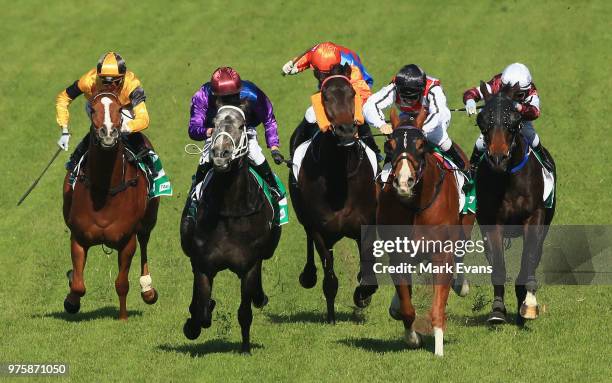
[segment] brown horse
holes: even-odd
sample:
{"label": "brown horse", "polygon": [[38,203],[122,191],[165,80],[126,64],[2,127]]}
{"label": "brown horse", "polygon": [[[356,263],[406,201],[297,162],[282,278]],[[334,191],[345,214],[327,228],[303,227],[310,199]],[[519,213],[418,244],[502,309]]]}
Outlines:
{"label": "brown horse", "polygon": [[[384,183],[377,183],[378,200],[377,225],[397,225],[388,227],[379,226],[380,237],[390,239],[407,237],[415,240],[424,237],[428,240],[440,241],[469,239],[474,221],[474,215],[461,216],[459,212],[459,198],[454,174],[441,166],[429,147],[421,129],[426,114],[424,108],[413,122],[400,121],[392,110],[392,120],[393,132],[387,143],[391,158],[392,167],[388,180]],[[412,302],[411,278],[409,274],[393,274],[396,292],[390,308],[391,315],[398,320],[402,320],[405,328],[405,340],[410,347],[420,347],[422,343],[420,335],[412,328],[416,315]],[[434,273],[434,295],[431,311],[431,317],[435,340],[435,355],[443,355],[443,333],[446,321],[445,309],[452,280],[452,270]],[[440,248],[427,254],[419,254],[417,260],[427,257],[431,259],[433,266],[443,268],[454,264],[454,255]],[[405,263],[407,259],[391,252],[389,261],[393,264]]]}
{"label": "brown horse", "polygon": [[[522,326],[526,319],[536,319],[539,311],[535,295],[537,287],[535,273],[540,261],[544,241],[555,212],[555,204],[550,208],[545,207],[543,200],[544,183],[542,173],[542,166],[531,152],[529,145],[521,134],[522,119],[520,113],[514,109],[514,93],[519,91],[518,86],[504,88],[497,94],[491,95],[482,82],[480,88],[485,100],[485,105],[477,117],[477,123],[485,139],[487,150],[477,172],[476,181],[477,205],[477,218],[483,237],[487,239],[485,248],[487,256],[493,270],[491,278],[494,286],[494,299],[488,321],[492,324],[506,323],[506,308],[504,302],[504,286],[506,279],[506,272],[504,256],[504,238],[523,237],[523,248],[520,271],[515,282],[515,293],[520,309],[515,321]],[[554,161],[548,152],[544,149],[547,156],[554,169]]]}
{"label": "brown horse", "polygon": [[[361,260],[371,256],[371,252],[361,248],[361,226],[375,224],[376,203],[375,174],[367,157],[365,149],[357,138],[357,124],[355,120],[355,91],[349,81],[350,67],[346,65],[333,68],[330,76],[323,81],[321,88],[321,98],[324,111],[330,123],[329,130],[317,134],[312,141],[302,163],[297,180],[290,174],[290,191],[292,203],[298,219],[303,226],[307,236],[307,260],[299,279],[303,288],[313,288],[317,282],[313,243],[319,253],[324,271],[323,289],[327,305],[327,323],[335,323],[335,310],[334,305],[338,284],[334,269],[333,245],[345,236],[355,240],[359,248]],[[375,276],[362,270],[358,277],[360,283],[355,290],[353,298],[355,305],[360,308],[367,306],[377,288]],[[291,152],[292,156],[300,143],[297,131],[291,136]]]}
{"label": "brown horse", "polygon": [[83,274],[89,247],[102,244],[118,251],[119,273],[115,282],[116,291],[119,297],[119,319],[127,320],[126,298],[129,288],[128,275],[137,240],[140,244],[141,254],[141,275],[142,299],[149,304],[154,304],[159,296],[153,287],[147,264],[147,244],[156,222],[159,203],[159,197],[148,200],[148,190],[147,179],[124,149],[124,144],[119,131],[122,123],[121,106],[117,96],[112,93],[96,93],[90,102],[92,123],[86,164],[80,170],[73,188],[70,184],[70,174],[66,175],[63,191],[64,197],[63,213],[65,222],[71,232],[71,253],[73,269],[68,272],[70,291],[64,302],[65,310],[69,313],[77,313],[80,308],[80,299],[86,292]]}

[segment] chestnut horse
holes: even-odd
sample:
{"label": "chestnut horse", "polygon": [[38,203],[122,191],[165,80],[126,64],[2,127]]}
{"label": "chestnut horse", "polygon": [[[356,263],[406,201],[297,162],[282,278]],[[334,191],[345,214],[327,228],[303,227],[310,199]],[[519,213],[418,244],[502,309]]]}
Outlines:
{"label": "chestnut horse", "polygon": [[80,299],[86,292],[83,273],[89,248],[101,244],[118,251],[119,272],[115,282],[116,291],[119,297],[119,319],[127,320],[126,298],[129,288],[128,275],[137,240],[140,244],[141,256],[141,275],[142,299],[149,304],[155,303],[158,297],[157,291],[153,288],[147,262],[147,244],[156,222],[159,203],[159,197],[149,200],[147,179],[134,160],[124,149],[124,145],[120,132],[122,121],[121,107],[117,95],[110,93],[96,93],[90,102],[92,123],[86,163],[80,170],[73,188],[70,183],[70,172],[66,176],[63,188],[64,203],[63,212],[65,222],[71,232],[71,255],[73,268],[68,273],[70,291],[64,302],[65,310],[69,313],[77,313],[80,308]]}
{"label": "chestnut horse", "polygon": [[[469,239],[474,221],[474,215],[461,215],[459,211],[459,198],[454,173],[442,167],[433,154],[421,129],[426,113],[423,108],[413,122],[399,121],[394,109],[391,115],[393,132],[386,144],[390,153],[392,168],[386,183],[377,182],[378,201],[377,218],[377,225],[397,225],[387,227],[379,226],[379,235],[385,239],[406,238],[419,239],[424,236],[427,240],[442,241],[456,241]],[[410,274],[392,274],[396,290],[389,312],[395,319],[402,320],[405,328],[405,340],[411,348],[421,347],[422,343],[421,336],[412,329],[416,314],[412,301],[412,291]],[[443,335],[446,321],[445,310],[453,275],[452,271],[434,272],[434,296],[430,313],[435,340],[435,355],[443,356]],[[426,257],[431,260],[434,267],[452,267],[454,263],[454,254],[434,249],[428,254],[418,254],[417,262]],[[407,261],[406,256],[390,253],[390,263],[396,265]]]}
{"label": "chestnut horse", "polygon": [[[335,323],[336,318],[334,304],[339,284],[334,269],[333,245],[345,236],[355,240],[359,248],[361,261],[366,257],[371,257],[371,252],[361,248],[361,226],[375,224],[376,202],[375,175],[366,155],[365,149],[356,137],[357,131],[357,124],[355,120],[355,92],[349,80],[350,67],[337,65],[322,83],[321,90],[322,105],[331,125],[326,132],[319,132],[313,139],[303,160],[296,181],[291,171],[289,183],[292,203],[298,219],[303,226],[306,233],[307,247],[307,260],[299,279],[303,288],[313,288],[317,282],[313,243],[319,254],[324,271],[323,289],[327,305],[327,323]],[[371,295],[377,290],[377,283],[374,275],[363,270],[358,274],[359,284],[354,291],[353,300],[358,309],[365,307],[370,303]],[[299,143],[298,128],[291,137],[291,151],[292,157]]]}
{"label": "chestnut horse", "polygon": [[[535,273],[540,261],[544,241],[555,212],[555,202],[550,209],[545,207],[543,199],[544,184],[541,164],[531,152],[529,145],[521,134],[522,121],[520,113],[515,110],[513,96],[519,87],[505,87],[497,94],[491,95],[482,82],[480,88],[486,103],[477,118],[477,123],[483,135],[487,148],[476,175],[477,217],[483,237],[487,239],[485,248],[488,260],[494,270],[491,277],[494,288],[494,299],[488,320],[490,324],[506,323],[506,309],[504,301],[506,274],[503,239],[523,236],[523,247],[520,270],[515,283],[515,293],[520,310],[516,318],[517,325],[523,325],[526,319],[536,319],[539,311],[535,295],[537,287]],[[546,150],[548,157],[554,168],[554,161]]]}

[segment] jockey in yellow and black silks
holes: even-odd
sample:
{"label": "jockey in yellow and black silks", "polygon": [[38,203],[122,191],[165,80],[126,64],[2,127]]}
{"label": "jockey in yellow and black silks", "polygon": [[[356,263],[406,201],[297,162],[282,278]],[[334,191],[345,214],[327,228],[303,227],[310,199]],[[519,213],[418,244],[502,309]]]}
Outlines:
{"label": "jockey in yellow and black silks", "polygon": [[[123,121],[121,131],[127,135],[127,145],[137,154],[152,148],[146,146],[146,142],[139,132],[147,128],[149,124],[149,117],[145,103],[146,97],[140,81],[132,72],[127,70],[125,62],[121,56],[114,52],[108,52],[99,59],[96,67],[90,70],[69,86],[58,94],[56,101],[56,120],[62,131],[61,137],[58,141],[58,146],[67,151],[70,136],[69,123],[70,116],[69,111],[69,106],[74,99],[83,94],[87,100],[86,111],[91,118],[90,102],[95,92],[104,91],[112,92],[117,95],[121,104]],[[66,166],[71,172],[87,149],[89,138],[89,132],[80,143],[79,143]],[[148,155],[142,158],[154,174],[155,171]]]}

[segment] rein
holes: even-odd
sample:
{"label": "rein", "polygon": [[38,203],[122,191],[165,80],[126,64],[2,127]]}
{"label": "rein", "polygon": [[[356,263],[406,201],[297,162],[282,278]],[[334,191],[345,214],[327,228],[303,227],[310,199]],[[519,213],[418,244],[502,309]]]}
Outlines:
{"label": "rein", "polygon": [[[122,153],[122,182],[118,185],[114,187],[109,188],[107,194],[111,196],[114,196],[126,190],[130,187],[134,187],[137,186],[140,173],[137,168],[136,176],[133,178],[126,181],[125,177],[126,175],[126,168],[125,153]],[[91,179],[85,174],[79,174],[77,177],[77,181],[81,182],[86,188],[91,189]],[[139,154],[130,158],[127,162],[135,162],[143,154],[139,152]]]}

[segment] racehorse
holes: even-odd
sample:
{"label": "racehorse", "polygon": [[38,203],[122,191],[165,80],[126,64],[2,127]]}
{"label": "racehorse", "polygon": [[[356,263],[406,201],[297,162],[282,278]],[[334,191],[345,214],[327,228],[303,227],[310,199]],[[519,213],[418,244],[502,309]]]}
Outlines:
{"label": "racehorse", "polygon": [[[303,226],[306,233],[307,247],[307,259],[299,280],[304,289],[315,287],[317,279],[313,243],[320,256],[324,272],[323,289],[327,305],[327,323],[336,323],[334,303],[338,288],[338,282],[334,269],[333,245],[345,236],[355,240],[359,248],[361,261],[371,256],[371,252],[361,248],[361,225],[373,225],[375,221],[376,204],[375,173],[367,157],[365,148],[356,137],[358,123],[355,119],[355,92],[349,80],[350,65],[336,65],[332,70],[331,74],[322,81],[321,90],[321,102],[325,115],[329,120],[328,131],[315,134],[303,160],[296,180],[291,173],[289,182],[292,203],[299,221]],[[377,283],[374,275],[363,270],[358,275],[359,284],[354,291],[353,299],[356,306],[360,308],[366,307],[370,303],[371,295],[377,290]],[[291,137],[291,153],[293,157],[299,143],[298,128]]]}
{"label": "racehorse", "polygon": [[246,121],[243,110],[234,106],[221,106],[215,118],[211,152],[214,173],[198,201],[195,227],[190,231],[181,225],[181,242],[184,253],[190,258],[194,277],[192,302],[189,307],[191,317],[186,320],[183,330],[186,337],[192,341],[199,336],[202,328],[209,328],[212,323],[212,315],[216,302],[211,298],[214,279],[217,273],[225,269],[231,269],[241,280],[241,301],[238,311],[238,319],[241,327],[242,339],[241,352],[250,353],[250,328],[252,321],[251,303],[258,308],[263,308],[269,301],[263,290],[261,273],[262,261],[272,257],[280,239],[281,227],[273,224],[274,212],[254,177],[250,173],[247,159],[248,145],[245,125]]}
{"label": "racehorse", "polygon": [[[477,117],[477,123],[484,137],[487,148],[476,175],[477,219],[486,242],[485,250],[493,271],[491,278],[494,286],[494,299],[488,321],[493,324],[506,322],[506,310],[504,302],[504,284],[506,280],[506,272],[504,256],[504,238],[523,236],[523,247],[520,272],[515,282],[515,293],[520,310],[516,320],[518,325],[523,325],[526,319],[535,319],[540,313],[535,295],[537,287],[535,273],[541,257],[543,244],[555,211],[554,201],[551,208],[545,208],[543,200],[544,183],[542,173],[542,166],[531,152],[530,147],[521,134],[522,121],[520,113],[515,110],[513,96],[519,87],[505,87],[497,94],[491,95],[482,82],[480,88],[485,100],[485,105]],[[544,149],[549,158],[554,170],[554,162],[548,152]]]}
{"label": "racehorse", "polygon": [[[474,221],[474,215],[461,215],[459,209],[459,198],[454,173],[442,167],[429,146],[421,129],[426,115],[424,108],[414,120],[399,120],[393,109],[391,115],[393,131],[387,143],[391,161],[391,171],[386,182],[377,182],[378,205],[377,214],[377,225],[410,225],[400,227],[378,226],[381,238],[393,239],[406,237],[415,240],[423,238],[434,241],[456,241],[469,239]],[[445,310],[452,281],[454,254],[435,247],[426,254],[419,254],[415,261],[420,261],[429,258],[434,266],[444,271],[433,273],[434,295],[430,314],[435,338],[435,355],[443,356],[443,337],[446,319]],[[394,319],[402,320],[405,328],[405,340],[411,349],[422,346],[421,336],[412,328],[416,315],[412,300],[412,280],[409,274],[393,274],[392,276],[397,290],[389,310]],[[405,254],[390,253],[390,263],[398,265],[408,260]],[[449,265],[451,270],[443,270]]]}
{"label": "racehorse", "polygon": [[[125,150],[120,131],[122,123],[121,105],[115,93],[99,92],[94,94],[90,102],[91,116],[90,138],[86,163],[80,169],[72,188],[70,171],[66,176],[63,188],[63,213],[65,222],[71,232],[71,245],[72,269],[68,273],[70,291],[64,302],[65,311],[76,314],[80,308],[80,299],[86,292],[83,275],[88,251],[90,247],[101,244],[118,251],[119,272],[115,282],[116,291],[119,297],[119,319],[127,320],[126,298],[129,288],[128,276],[132,258],[136,250],[136,242],[140,242],[142,299],[149,304],[156,303],[159,294],[152,286],[147,260],[147,245],[152,231],[156,223],[159,204],[159,197],[148,200],[148,182],[144,173],[139,169],[134,156]],[[147,148],[151,146],[147,139]]]}

